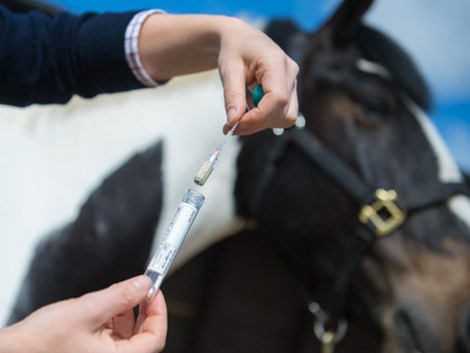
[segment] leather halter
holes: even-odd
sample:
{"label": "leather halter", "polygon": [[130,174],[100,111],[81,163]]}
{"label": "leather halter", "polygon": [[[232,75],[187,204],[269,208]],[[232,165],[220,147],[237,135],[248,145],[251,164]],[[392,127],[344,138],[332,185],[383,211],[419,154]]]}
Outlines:
{"label": "leather halter", "polygon": [[[462,182],[456,183],[435,183],[427,185],[422,185],[411,193],[397,195],[394,190],[385,190],[366,184],[360,176],[348,165],[325,146],[320,141],[315,135],[301,128],[294,127],[286,130],[283,135],[277,136],[275,144],[270,148],[265,167],[256,186],[251,209],[252,215],[257,216],[264,197],[272,180],[276,174],[283,157],[289,146],[294,146],[322,171],[348,196],[360,207],[358,226],[353,229],[352,243],[348,252],[339,268],[339,272],[333,285],[332,311],[327,314],[319,307],[313,294],[304,280],[294,268],[290,259],[284,256],[286,266],[294,280],[299,294],[316,318],[324,325],[327,320],[336,323],[338,340],[344,335],[346,328],[342,330],[341,325],[348,314],[346,310],[348,298],[351,292],[352,283],[363,258],[367,255],[373,243],[376,239],[390,234],[401,226],[415,212],[443,203],[448,199],[459,194],[470,195],[468,186]],[[302,77],[305,67],[306,48],[310,47],[311,38],[300,33],[289,38],[286,50],[290,57],[297,62],[300,68],[297,84],[297,92],[302,92]],[[300,108],[302,106],[302,95],[298,94]],[[315,332],[324,345],[323,337]],[[312,304],[320,309],[311,310]],[[313,311],[321,311],[319,316]],[[384,213],[390,217],[383,218]]]}
{"label": "leather halter", "polygon": [[[317,137],[304,129],[295,127],[285,131],[283,135],[276,137],[277,141],[271,149],[267,159],[267,163],[256,187],[252,207],[253,214],[258,215],[263,199],[288,147],[294,146],[314,164],[319,168],[346,194],[361,206],[359,225],[353,230],[354,235],[351,248],[340,266],[340,270],[333,287],[334,296],[332,312],[329,313],[330,320],[338,322],[347,315],[346,309],[347,299],[350,293],[353,280],[361,261],[367,254],[372,244],[376,239],[390,234],[404,223],[413,213],[442,203],[451,197],[460,194],[469,194],[469,189],[465,183],[437,183],[422,186],[410,195],[398,195],[392,190],[385,190],[366,184],[355,171],[319,141]],[[286,258],[288,267],[296,282],[300,295],[307,304],[315,302],[314,297],[298,273],[293,268]]]}
{"label": "leather halter", "polygon": [[[388,235],[401,226],[415,212],[443,203],[448,199],[459,194],[470,195],[468,186],[462,182],[456,183],[435,183],[418,187],[411,193],[396,195],[395,190],[384,190],[376,186],[367,185],[360,176],[349,166],[329,149],[312,133],[302,128],[294,127],[286,130],[282,135],[276,137],[277,142],[271,147],[264,170],[256,186],[251,210],[253,215],[257,215],[263,199],[288,147],[294,146],[329,177],[339,188],[360,206],[358,226],[353,230],[353,236],[350,250],[340,266],[333,288],[333,310],[328,314],[329,320],[339,323],[347,316],[346,307],[348,297],[351,291],[352,283],[361,261],[367,254],[376,239]],[[297,84],[297,91],[302,93],[302,75],[305,64],[305,50],[309,47],[308,42],[312,39],[302,34],[298,34],[290,37],[286,49],[290,56],[299,64],[300,72]],[[299,294],[308,306],[312,303],[316,303],[315,297],[297,271],[293,269],[289,259],[285,258],[285,262],[296,283]],[[302,107],[301,96],[299,93],[299,106]],[[389,218],[383,219],[383,213],[388,214]]]}

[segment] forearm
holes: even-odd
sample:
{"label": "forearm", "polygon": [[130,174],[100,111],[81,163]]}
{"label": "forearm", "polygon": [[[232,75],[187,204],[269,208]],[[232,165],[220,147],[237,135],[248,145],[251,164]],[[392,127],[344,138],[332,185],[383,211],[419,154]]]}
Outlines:
{"label": "forearm", "polygon": [[86,97],[92,97],[98,94],[129,90],[142,87],[130,70],[124,54],[124,34],[127,26],[135,12],[96,15],[86,14],[78,17],[63,13],[50,18],[39,12],[32,12],[24,14],[14,14],[0,5],[0,103],[23,106],[35,103],[64,103],[75,93]]}
{"label": "forearm", "polygon": [[221,42],[223,35],[234,25],[238,26],[243,25],[238,19],[221,16],[195,15],[171,15],[157,14],[149,17],[143,24],[139,40],[139,54],[144,67],[151,77],[157,80],[164,80],[176,76],[217,68]]}

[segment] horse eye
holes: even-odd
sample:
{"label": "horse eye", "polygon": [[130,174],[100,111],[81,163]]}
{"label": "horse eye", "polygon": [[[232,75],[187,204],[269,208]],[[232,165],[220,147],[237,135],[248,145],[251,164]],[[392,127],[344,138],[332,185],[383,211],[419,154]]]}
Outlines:
{"label": "horse eye", "polygon": [[364,114],[367,116],[373,115],[376,118],[385,118],[385,117],[389,111],[388,103],[383,99],[376,97],[368,97],[358,101],[358,103]]}

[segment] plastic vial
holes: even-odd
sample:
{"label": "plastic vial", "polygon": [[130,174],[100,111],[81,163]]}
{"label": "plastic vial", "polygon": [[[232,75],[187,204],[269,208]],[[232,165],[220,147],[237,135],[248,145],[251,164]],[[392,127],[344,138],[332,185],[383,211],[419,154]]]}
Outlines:
{"label": "plastic vial", "polygon": [[145,273],[151,280],[153,285],[148,294],[148,299],[152,300],[157,292],[175,257],[188,232],[192,225],[205,199],[202,194],[190,188],[184,196],[182,201],[177,210],[170,224],[166,230],[159,245],[150,262]]}

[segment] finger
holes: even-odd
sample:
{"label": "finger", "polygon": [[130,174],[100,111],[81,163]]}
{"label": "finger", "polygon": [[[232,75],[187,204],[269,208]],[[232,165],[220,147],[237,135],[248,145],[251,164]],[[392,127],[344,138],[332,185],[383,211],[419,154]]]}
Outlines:
{"label": "finger", "polygon": [[130,339],[134,331],[135,323],[133,310],[132,309],[118,315],[113,318],[113,336],[117,337],[121,339]]}
{"label": "finger", "polygon": [[298,115],[298,108],[299,110],[296,83],[294,83],[294,88],[291,94],[291,97],[288,109],[284,120],[284,124],[283,128],[287,128],[292,126],[296,123]]}
{"label": "finger", "polygon": [[157,302],[157,297],[159,297],[161,290],[159,290],[152,301],[146,300],[141,303],[139,307],[139,311],[135,326],[134,333],[142,332],[144,323],[147,317],[153,315],[160,315],[158,310],[162,310],[159,305],[161,305],[161,301]]}
{"label": "finger", "polygon": [[147,318],[157,318],[166,322],[167,310],[165,300],[162,292],[159,289],[155,298],[152,302],[146,302],[144,308],[143,312],[145,319],[141,328],[142,332],[146,330],[146,326],[145,326]]}
{"label": "finger", "polygon": [[140,332],[144,321],[145,321],[146,317],[147,308],[150,304],[149,300],[145,300],[140,303],[139,308],[138,315],[134,329],[134,333],[136,333]]}
{"label": "finger", "polygon": [[[263,97],[257,106],[244,115],[236,132],[238,135],[248,135],[257,132],[266,128],[281,127],[280,125],[284,118],[288,108],[290,95],[286,88],[273,90],[267,87]],[[284,81],[284,87],[286,85]]]}
{"label": "finger", "polygon": [[154,300],[150,303],[147,302],[141,306],[142,310],[140,313],[138,321],[141,325],[136,326],[136,330],[135,334],[130,341],[135,352],[160,351],[164,349],[167,332],[167,311],[165,301],[162,292],[158,291]]}
{"label": "finger", "polygon": [[297,120],[298,110],[297,81],[295,78],[298,72],[298,66],[296,63],[289,59],[292,64],[288,69],[286,88],[286,91],[290,98],[285,101],[285,97],[266,96],[266,93],[258,104],[259,111],[253,109],[253,113],[249,116],[245,115],[242,121],[244,123],[239,130],[239,134],[249,134],[265,128],[287,128],[293,126]]}
{"label": "finger", "polygon": [[[263,98],[258,105],[260,114],[254,118],[254,125],[258,120],[262,128],[261,121],[265,121],[266,127],[275,128],[284,128],[292,125],[293,121],[291,113],[298,108],[296,92],[296,78],[299,70],[298,66],[291,58],[284,56],[276,62],[274,62],[263,71],[259,71],[258,78],[262,84],[265,94]],[[280,67],[285,70],[279,69],[272,71],[276,67]]]}
{"label": "finger", "polygon": [[265,94],[257,107],[254,108],[245,114],[235,132],[238,135],[249,135],[267,128],[278,128],[285,127],[289,124],[292,125],[292,122],[287,123],[286,116],[289,106],[288,100],[280,97],[273,97],[273,95],[268,96]]}
{"label": "finger", "polygon": [[80,301],[82,310],[86,310],[88,321],[93,327],[99,328],[110,319],[115,317],[130,310],[144,300],[151,287],[151,280],[146,276],[143,275],[115,284],[103,290],[88,294],[78,299]]}
{"label": "finger", "polygon": [[299,67],[295,61],[290,60],[291,65],[290,66],[290,76],[293,80],[291,88],[291,96],[287,113],[287,122],[288,126],[292,126],[296,123],[299,112],[298,92],[297,87],[297,76],[299,72]]}
{"label": "finger", "polygon": [[[223,84],[225,108],[227,113],[227,128],[223,130],[225,133],[239,120],[245,111],[246,105],[246,99],[245,86],[246,82],[243,64],[241,63],[236,63],[232,62],[219,69],[221,79]],[[229,71],[223,68],[225,67],[230,67]]]}

